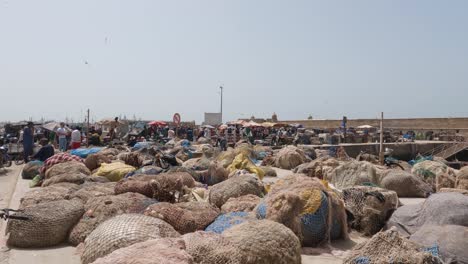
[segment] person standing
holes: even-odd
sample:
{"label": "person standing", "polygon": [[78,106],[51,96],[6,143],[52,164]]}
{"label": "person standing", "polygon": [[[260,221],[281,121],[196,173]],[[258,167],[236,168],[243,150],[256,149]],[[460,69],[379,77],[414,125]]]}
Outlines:
{"label": "person standing", "polygon": [[113,141],[116,137],[116,130],[119,125],[118,117],[115,117],[114,121],[111,122],[110,125],[109,133],[110,141]]}
{"label": "person standing", "polygon": [[29,156],[33,154],[34,140],[34,125],[32,122],[28,122],[27,126],[23,129],[23,155],[24,161],[25,163],[29,162]]}
{"label": "person standing", "polygon": [[76,149],[80,147],[81,145],[81,139],[82,141],[80,129],[77,127],[72,131],[71,136],[71,149]]}
{"label": "person standing", "polygon": [[61,126],[57,129],[57,133],[59,140],[59,149],[63,152],[65,152],[67,149],[67,138],[66,138],[68,133],[65,127],[65,123],[61,122],[60,125]]}

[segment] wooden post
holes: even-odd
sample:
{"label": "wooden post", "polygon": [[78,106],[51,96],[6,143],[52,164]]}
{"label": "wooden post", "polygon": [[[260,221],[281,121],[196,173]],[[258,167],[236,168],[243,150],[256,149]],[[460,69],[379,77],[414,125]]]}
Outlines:
{"label": "wooden post", "polygon": [[380,138],[379,155],[379,160],[381,165],[385,164],[384,163],[384,157],[383,140],[383,132],[384,134],[383,127],[383,122],[384,114],[385,113],[381,112],[380,129]]}
{"label": "wooden post", "polygon": [[87,137],[86,144],[88,148],[89,146],[90,130],[90,111],[88,108],[87,113]]}

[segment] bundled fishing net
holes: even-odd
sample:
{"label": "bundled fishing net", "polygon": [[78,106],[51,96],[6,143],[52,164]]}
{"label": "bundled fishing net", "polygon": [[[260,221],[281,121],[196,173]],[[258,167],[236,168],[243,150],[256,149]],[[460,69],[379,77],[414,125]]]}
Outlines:
{"label": "bundled fishing net", "polygon": [[137,243],[153,239],[169,237],[179,237],[180,235],[174,228],[167,223],[157,218],[136,214],[122,214],[114,217],[106,221],[97,227],[85,240],[83,252],[81,259],[83,264],[92,263],[97,259],[105,256],[118,249],[127,247]]}
{"label": "bundled fishing net", "polygon": [[186,251],[194,258],[194,263],[219,264],[245,264],[245,260],[246,256],[244,256],[242,251],[227,239],[221,235],[211,232],[204,232],[198,231],[198,232],[186,234],[182,237],[186,246]]}
{"label": "bundled fishing net", "polygon": [[275,177],[277,176],[277,172],[270,166],[261,166],[260,169],[264,171],[266,177],[267,176],[271,177]]}
{"label": "bundled fishing net", "polygon": [[353,219],[350,224],[352,228],[357,230],[368,236],[372,236],[383,228],[386,222],[393,212],[398,208],[399,204],[398,196],[395,192],[376,187],[360,186],[343,189],[343,197],[346,209],[350,211],[353,215]]}
{"label": "bundled fishing net", "polygon": [[38,188],[29,191],[21,198],[20,203],[20,208],[31,206],[37,204],[60,200],[66,200],[70,199],[75,192],[80,189],[80,186],[70,183],[61,183],[50,186]]}
{"label": "bundled fishing net", "polygon": [[459,193],[466,195],[468,195],[468,190],[461,189],[449,188],[443,188],[439,190],[439,193],[456,192]]}
{"label": "bundled fishing net", "polygon": [[407,205],[400,207],[394,212],[387,224],[388,227],[396,227],[401,233],[410,235],[414,233],[422,226],[426,224],[437,225],[458,225],[468,227],[468,197],[460,193],[452,192],[447,193],[437,193],[432,195],[422,203],[419,204]]}
{"label": "bundled fishing net", "polygon": [[150,181],[150,184],[153,190],[153,197],[159,201],[164,202],[169,202],[173,203],[177,201],[182,197],[190,192],[190,188],[195,187],[195,181],[189,173],[183,172],[176,172],[172,173],[165,173],[157,175],[155,179]]}
{"label": "bundled fishing net", "polygon": [[330,190],[317,178],[312,178],[302,175],[291,175],[278,181],[272,186],[270,191],[261,203],[257,206],[255,210],[257,218],[262,219],[269,219],[283,224],[290,229],[297,235],[304,246],[315,246],[327,242],[331,239],[347,238],[347,228],[346,215],[343,202],[337,195]]}
{"label": "bundled fishing net", "polygon": [[179,233],[184,234],[197,231],[198,230],[204,230],[208,225],[214,221],[219,214],[219,210],[208,203],[204,202],[189,202],[173,204],[163,202],[149,206],[145,211],[145,215],[155,217],[165,221],[175,228]]}
{"label": "bundled fishing net", "polygon": [[275,161],[275,166],[279,168],[286,169],[290,170],[308,161],[306,157],[304,152],[296,147],[292,146],[286,146],[286,147],[282,149],[276,154]]}
{"label": "bundled fishing net", "polygon": [[446,263],[468,263],[468,254],[467,247],[468,229],[466,226],[450,225],[442,225],[438,226],[434,225],[423,225],[418,231],[411,235],[410,240],[414,241],[427,248],[436,247],[439,257]]}
{"label": "bundled fishing net", "polygon": [[381,187],[386,189],[395,191],[399,197],[421,197],[426,198],[432,191],[432,187],[421,179],[421,178],[410,173],[399,169],[393,170],[388,170],[383,177],[380,183]]}
{"label": "bundled fishing net", "polygon": [[68,174],[75,173],[73,174],[81,173],[86,175],[90,175],[91,173],[89,169],[81,162],[75,161],[70,161],[66,162],[60,163],[54,165],[48,169],[47,170],[45,174],[45,179],[49,179],[53,177],[59,175]]}
{"label": "bundled fishing net", "polygon": [[118,182],[117,183],[114,190],[115,194],[130,193],[137,193],[142,194],[148,197],[153,197],[153,189],[151,186],[150,181],[140,180],[138,178],[130,177],[132,178],[123,179]]}
{"label": "bundled fishing net", "polygon": [[231,173],[237,170],[244,170],[253,174],[256,174],[259,179],[262,180],[265,174],[265,172],[259,167],[254,164],[250,158],[250,157],[243,153],[241,153],[236,156],[232,162],[227,168],[229,171]]}
{"label": "bundled fishing net", "polygon": [[226,238],[230,243],[241,251],[244,259],[244,264],[297,264],[301,263],[301,243],[295,234],[289,229],[283,225],[269,220],[256,221],[246,222],[235,226],[225,231],[222,236]]}
{"label": "bundled fishing net", "polygon": [[44,163],[41,161],[36,160],[28,162],[23,168],[22,173],[22,178],[25,179],[33,179],[35,176],[40,174],[40,169],[43,165]]}
{"label": "bundled fishing net", "polygon": [[102,163],[100,167],[95,171],[93,175],[96,176],[102,176],[107,178],[111,181],[116,182],[120,180],[126,176],[127,174],[132,172],[136,170],[135,167],[126,164],[121,162],[115,162],[111,163]]}
{"label": "bundled fishing net", "polygon": [[468,166],[465,166],[458,171],[456,175],[456,179],[455,188],[464,190],[468,190]]}
{"label": "bundled fishing net", "polygon": [[118,155],[117,158],[122,161],[126,164],[131,166],[137,168],[141,167],[143,165],[144,159],[142,155],[141,156],[139,152],[123,152]]}
{"label": "bundled fishing net", "polygon": [[[82,203],[85,203],[90,199],[102,196],[110,195],[114,195],[114,190],[116,183],[114,182],[100,183],[102,182],[87,182],[82,185],[80,189],[70,195],[70,198],[78,198],[84,202]],[[98,178],[100,177],[92,176],[92,178]]]}
{"label": "bundled fishing net", "polygon": [[136,193],[127,193],[119,195],[111,195],[92,198],[88,200],[84,207],[85,211],[83,216],[73,228],[69,236],[69,242],[73,245],[77,245],[85,240],[86,237],[99,225],[108,219],[118,215],[129,213],[143,213],[146,208],[150,205],[157,202],[157,201]]}
{"label": "bundled fishing net", "polygon": [[85,166],[91,171],[93,171],[97,169],[101,166],[102,163],[111,163],[111,159],[107,156],[101,153],[95,153],[87,156],[84,162]]}
{"label": "bundled fishing net", "polygon": [[44,187],[60,183],[65,183],[65,182],[69,183],[78,184],[79,185],[84,183],[89,176],[82,173],[64,173],[66,174],[61,174],[45,180],[42,184],[43,188]]}
{"label": "bundled fishing net", "polygon": [[101,154],[108,157],[108,158],[112,160],[116,159],[117,156],[121,151],[115,148],[104,148],[98,153]]}
{"label": "bundled fishing net", "polygon": [[320,179],[325,179],[332,170],[340,165],[340,163],[337,159],[329,157],[324,157],[312,161],[308,163],[302,164],[298,166],[294,169],[294,172],[297,173],[304,174],[310,177],[316,177]]}
{"label": "bundled fishing net", "polygon": [[375,166],[368,162],[361,162],[353,160],[352,161],[346,162],[337,167],[332,171],[324,178],[331,183],[339,189],[357,186],[357,185],[361,185],[364,183],[370,183],[378,185],[380,180],[377,175]]}
{"label": "bundled fishing net", "polygon": [[421,264],[442,264],[442,261],[438,257],[434,257],[431,253],[425,252],[421,250],[419,245],[403,237],[397,232],[393,230],[389,230],[384,232],[380,232],[373,236],[369,241],[359,244],[351,251],[349,255],[344,261],[345,264],[353,264],[358,263],[362,264],[381,263]]}
{"label": "bundled fishing net", "polygon": [[425,160],[414,165],[411,172],[415,175],[418,176],[433,187],[433,190],[437,191],[442,188],[455,188],[455,171],[442,162],[435,161]]}
{"label": "bundled fishing net", "polygon": [[254,210],[256,206],[260,203],[261,199],[261,198],[255,195],[249,194],[247,195],[246,195],[234,198],[229,198],[227,201],[221,208],[222,213],[237,212],[250,212]]}
{"label": "bundled fishing net", "polygon": [[234,226],[242,223],[248,221],[249,221],[256,219],[254,218],[246,212],[230,212],[232,213],[227,213],[219,215],[210,225],[206,227],[205,231],[210,232],[212,232],[220,234],[224,232],[226,230]]}
{"label": "bundled fishing net", "polygon": [[21,215],[28,217],[28,220],[20,220],[10,219],[8,222],[6,232],[9,236],[7,242],[9,246],[24,248],[29,248],[34,247],[38,248],[54,246],[59,244],[65,241],[70,230],[83,214],[84,210],[82,202],[77,199],[72,200],[62,200],[43,203],[22,208],[24,211]]}
{"label": "bundled fishing net", "polygon": [[216,184],[211,187],[209,195],[209,202],[219,208],[231,198],[234,198],[249,194],[260,196],[263,194],[264,187],[260,180],[255,177],[248,175],[244,175],[240,176],[232,177],[227,180],[220,183]]}
{"label": "bundled fishing net", "polygon": [[185,243],[181,238],[161,238],[159,239],[154,239],[134,244],[128,247],[122,248],[117,250],[102,258],[97,259],[93,264],[126,264],[130,263],[139,264],[192,264],[194,263],[192,256],[185,251],[186,248]]}

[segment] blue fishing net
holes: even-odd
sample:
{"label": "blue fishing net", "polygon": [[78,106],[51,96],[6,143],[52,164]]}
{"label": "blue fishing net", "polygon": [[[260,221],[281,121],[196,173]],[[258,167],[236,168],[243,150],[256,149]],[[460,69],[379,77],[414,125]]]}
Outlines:
{"label": "blue fishing net", "polygon": [[329,206],[328,201],[326,194],[322,191],[322,197],[320,206],[315,213],[310,214],[306,214],[301,217],[302,230],[303,236],[303,244],[306,246],[315,246],[327,238],[327,226]]}
{"label": "blue fishing net", "polygon": [[205,231],[209,231],[220,234],[222,233],[233,226],[240,224],[246,221],[246,217],[248,216],[248,212],[232,212],[230,213],[222,214],[215,219],[215,221],[206,228]]}

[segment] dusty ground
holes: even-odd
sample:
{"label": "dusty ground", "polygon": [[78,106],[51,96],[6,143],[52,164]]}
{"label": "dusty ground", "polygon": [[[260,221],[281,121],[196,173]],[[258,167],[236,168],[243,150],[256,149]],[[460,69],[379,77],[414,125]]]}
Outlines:
{"label": "dusty ground", "polygon": [[[6,227],[5,222],[0,220],[0,264],[28,264],[32,263],[39,264],[62,264],[66,263],[75,264],[79,264],[80,260],[74,247],[64,245],[56,247],[44,249],[8,249],[5,245],[4,231]],[[320,263],[329,264],[341,263],[347,252],[357,244],[368,240],[357,232],[351,232],[349,241],[341,241],[333,242],[329,247],[319,248],[303,248],[302,254],[302,259],[304,264]],[[22,166],[13,166],[5,170],[0,169],[0,208],[18,208],[21,198],[29,189],[29,180],[22,180],[20,174]],[[278,177],[268,177],[263,180],[266,182],[273,183],[278,179],[287,176],[292,171],[276,169]],[[404,204],[412,203],[418,203],[424,201],[424,199],[401,199]]]}

